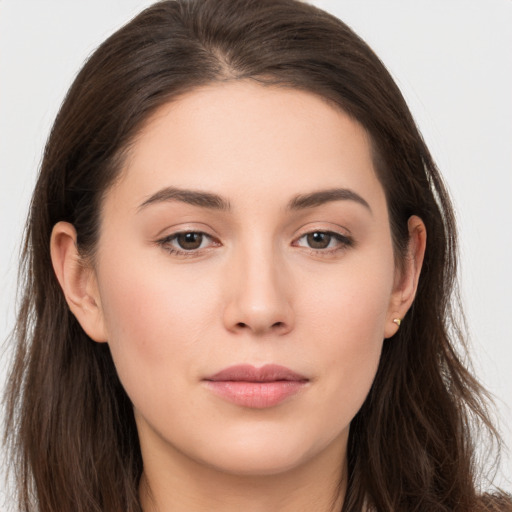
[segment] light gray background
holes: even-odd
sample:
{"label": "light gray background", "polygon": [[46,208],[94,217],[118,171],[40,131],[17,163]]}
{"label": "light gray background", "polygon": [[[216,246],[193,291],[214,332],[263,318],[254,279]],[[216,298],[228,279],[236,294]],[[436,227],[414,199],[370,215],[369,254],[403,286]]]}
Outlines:
{"label": "light gray background", "polygon": [[[511,329],[512,305],[512,0],[316,0],[317,5],[334,13],[355,29],[374,49],[396,78],[445,177],[455,203],[461,238],[461,269],[462,291],[472,339],[474,363],[481,380],[496,395],[503,434],[508,445],[512,445],[512,338]],[[84,60],[104,38],[152,1],[146,0],[0,0],[0,341],[6,338],[14,320],[16,270],[21,233],[43,146],[53,119],[68,87]],[[510,459],[505,461],[500,482],[511,490],[512,466]],[[3,385],[8,351],[0,354],[0,390]],[[3,484],[0,482],[0,510],[8,509],[2,503]]]}

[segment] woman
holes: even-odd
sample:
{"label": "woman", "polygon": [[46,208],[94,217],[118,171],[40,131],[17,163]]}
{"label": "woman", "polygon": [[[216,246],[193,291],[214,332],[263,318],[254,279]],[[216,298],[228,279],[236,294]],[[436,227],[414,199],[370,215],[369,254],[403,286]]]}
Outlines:
{"label": "woman", "polygon": [[372,51],[340,21],[308,5],[289,0],[205,0],[157,3],[107,40],[93,55],[75,81],[55,122],[32,202],[25,253],[28,280],[18,322],[18,351],[8,390],[8,426],[16,463],[21,509],[42,511],[287,510],[512,510],[510,499],[502,494],[480,496],[474,458],[473,424],[496,435],[485,411],[485,394],[455,352],[450,300],[456,266],[455,227],[450,203],[439,175],[397,87]]}

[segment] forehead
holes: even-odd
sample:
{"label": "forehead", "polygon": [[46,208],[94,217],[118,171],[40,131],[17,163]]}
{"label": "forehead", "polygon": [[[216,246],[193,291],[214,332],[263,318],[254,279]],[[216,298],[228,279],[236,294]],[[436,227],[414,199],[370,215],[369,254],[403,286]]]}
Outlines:
{"label": "forehead", "polygon": [[162,107],[148,120],[137,136],[130,151],[115,193],[132,194],[134,200],[140,202],[163,186],[172,186],[212,191],[226,195],[232,199],[258,203],[262,197],[286,201],[288,192],[304,193],[320,188],[349,187],[367,195],[383,193],[374,171],[370,139],[363,127],[345,113],[312,93],[285,87],[265,86],[249,81],[234,81],[216,84],[197,89]]}

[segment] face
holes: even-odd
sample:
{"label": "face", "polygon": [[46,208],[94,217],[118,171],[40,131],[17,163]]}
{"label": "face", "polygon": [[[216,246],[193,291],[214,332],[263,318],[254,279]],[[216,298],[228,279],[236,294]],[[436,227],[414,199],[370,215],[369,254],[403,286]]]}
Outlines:
{"label": "face", "polygon": [[384,338],[394,334],[397,282],[385,194],[374,170],[368,136],[358,123],[312,94],[284,88],[265,87],[244,81],[201,88],[160,109],[138,135],[120,179],[105,197],[94,271],[101,321],[119,376],[134,406],[142,448],[233,473],[274,474],[306,463],[324,452],[344,452],[350,423],[367,395],[375,375]]}

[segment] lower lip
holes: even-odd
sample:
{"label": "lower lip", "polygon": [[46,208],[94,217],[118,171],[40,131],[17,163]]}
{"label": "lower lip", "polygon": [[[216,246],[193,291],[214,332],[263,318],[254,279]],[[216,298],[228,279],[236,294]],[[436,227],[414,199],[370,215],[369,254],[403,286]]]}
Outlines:
{"label": "lower lip", "polygon": [[262,409],[276,406],[297,393],[306,386],[307,381],[281,381],[259,382],[233,381],[205,381],[206,385],[212,392],[226,400],[240,406],[258,409]]}

